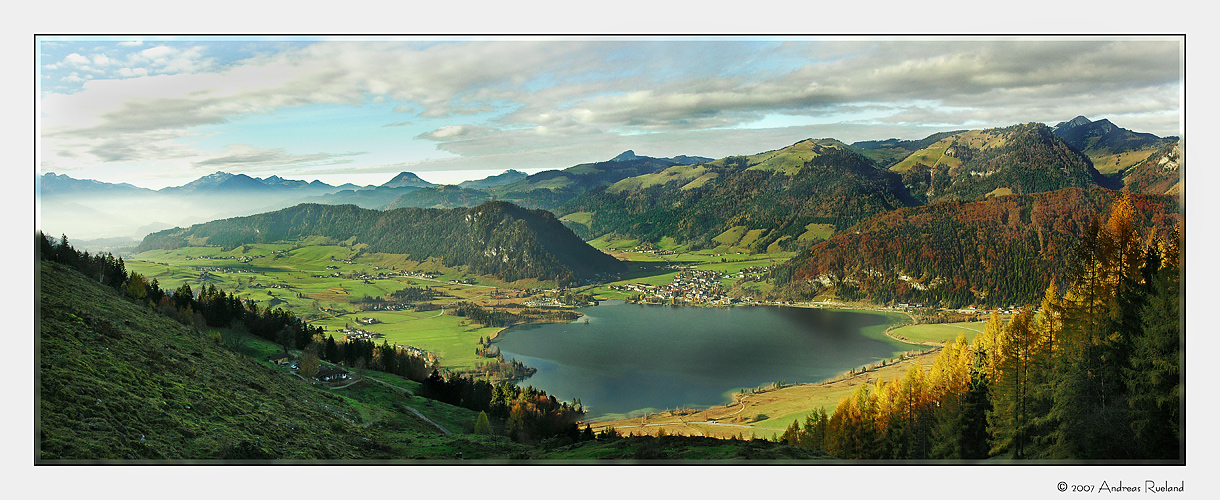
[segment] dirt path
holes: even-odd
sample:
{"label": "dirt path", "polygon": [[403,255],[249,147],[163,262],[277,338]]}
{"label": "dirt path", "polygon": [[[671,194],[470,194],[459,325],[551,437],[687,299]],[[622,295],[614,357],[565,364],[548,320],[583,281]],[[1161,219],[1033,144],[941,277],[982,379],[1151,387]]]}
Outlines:
{"label": "dirt path", "polygon": [[[397,390],[410,396],[414,396],[414,393],[408,389],[404,388],[370,377],[365,377],[342,386],[336,387],[331,387],[332,390],[344,389],[362,381],[372,381]],[[453,434],[447,428],[433,421],[414,408],[406,405],[401,405],[401,407],[411,412],[425,422],[435,427],[443,433],[447,435]]]}

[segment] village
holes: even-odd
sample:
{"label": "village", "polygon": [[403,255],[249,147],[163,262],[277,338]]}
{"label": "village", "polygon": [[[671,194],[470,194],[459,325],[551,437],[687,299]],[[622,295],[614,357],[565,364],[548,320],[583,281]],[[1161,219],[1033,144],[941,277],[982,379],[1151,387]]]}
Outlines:
{"label": "village", "polygon": [[749,299],[739,299],[730,297],[724,293],[724,288],[719,281],[727,276],[719,271],[688,269],[678,273],[668,285],[653,285],[645,283],[639,283],[624,285],[611,285],[610,289],[618,291],[636,292],[635,300],[647,303],[678,303],[720,305],[729,305],[739,303]]}

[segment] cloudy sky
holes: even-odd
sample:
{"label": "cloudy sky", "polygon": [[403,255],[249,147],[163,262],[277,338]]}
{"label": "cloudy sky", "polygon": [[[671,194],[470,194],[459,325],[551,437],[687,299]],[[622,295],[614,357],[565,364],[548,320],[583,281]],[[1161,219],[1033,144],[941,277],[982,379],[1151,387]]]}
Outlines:
{"label": "cloudy sky", "polygon": [[428,37],[37,37],[38,174],[49,172],[151,188],[179,185],[216,171],[340,183],[381,184],[400,171],[412,171],[433,182],[454,182],[515,169],[536,171],[607,159],[627,149],[649,156],[695,155],[717,157],[776,149],[808,137],[853,141],[890,138],[917,139],[938,131],[1005,126],[1032,121],[1054,124],[1080,115],[1163,136],[1182,134],[1182,43],[1174,37],[1036,37],[1032,38],[908,37],[767,38],[757,37]]}

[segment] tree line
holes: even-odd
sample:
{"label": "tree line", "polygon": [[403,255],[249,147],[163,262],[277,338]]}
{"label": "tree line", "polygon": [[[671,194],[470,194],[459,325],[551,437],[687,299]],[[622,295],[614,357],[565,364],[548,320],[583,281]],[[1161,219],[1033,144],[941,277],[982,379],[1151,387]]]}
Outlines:
{"label": "tree line", "polygon": [[994,312],[984,331],[967,344],[964,335],[946,345],[928,372],[915,365],[902,377],[860,386],[851,396],[843,397],[829,416],[823,408],[789,427],[780,438],[796,446],[819,449],[842,459],[950,458],[1078,459],[1177,460],[1184,459],[1181,303],[1181,225],[1176,226],[1166,238],[1140,225],[1132,195],[1117,199],[1105,223],[1095,217],[1080,237],[1065,294],[1050,280],[1037,307],[1024,306],[1005,324]]}
{"label": "tree line", "polygon": [[486,380],[451,374],[445,377],[435,370],[423,381],[425,396],[450,404],[485,413],[503,422],[501,433],[520,442],[534,442],[559,436],[579,436],[578,422],[585,412],[577,399],[571,403],[560,401],[542,391],[529,386],[523,388],[507,380],[495,384]]}

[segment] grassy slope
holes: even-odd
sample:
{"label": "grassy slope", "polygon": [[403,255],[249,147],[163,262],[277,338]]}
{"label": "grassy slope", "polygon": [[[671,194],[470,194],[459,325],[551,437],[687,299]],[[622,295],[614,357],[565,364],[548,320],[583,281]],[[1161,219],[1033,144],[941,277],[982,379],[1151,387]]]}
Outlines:
{"label": "grassy slope", "polygon": [[198,333],[55,264],[41,263],[39,280],[38,407],[39,459],[125,460],[130,459],[339,459],[450,458],[459,450],[467,457],[505,457],[525,449],[500,438],[444,434],[405,409],[409,405],[455,433],[473,425],[475,413],[365,382],[338,391],[318,388],[258,360],[222,348],[209,333]]}

